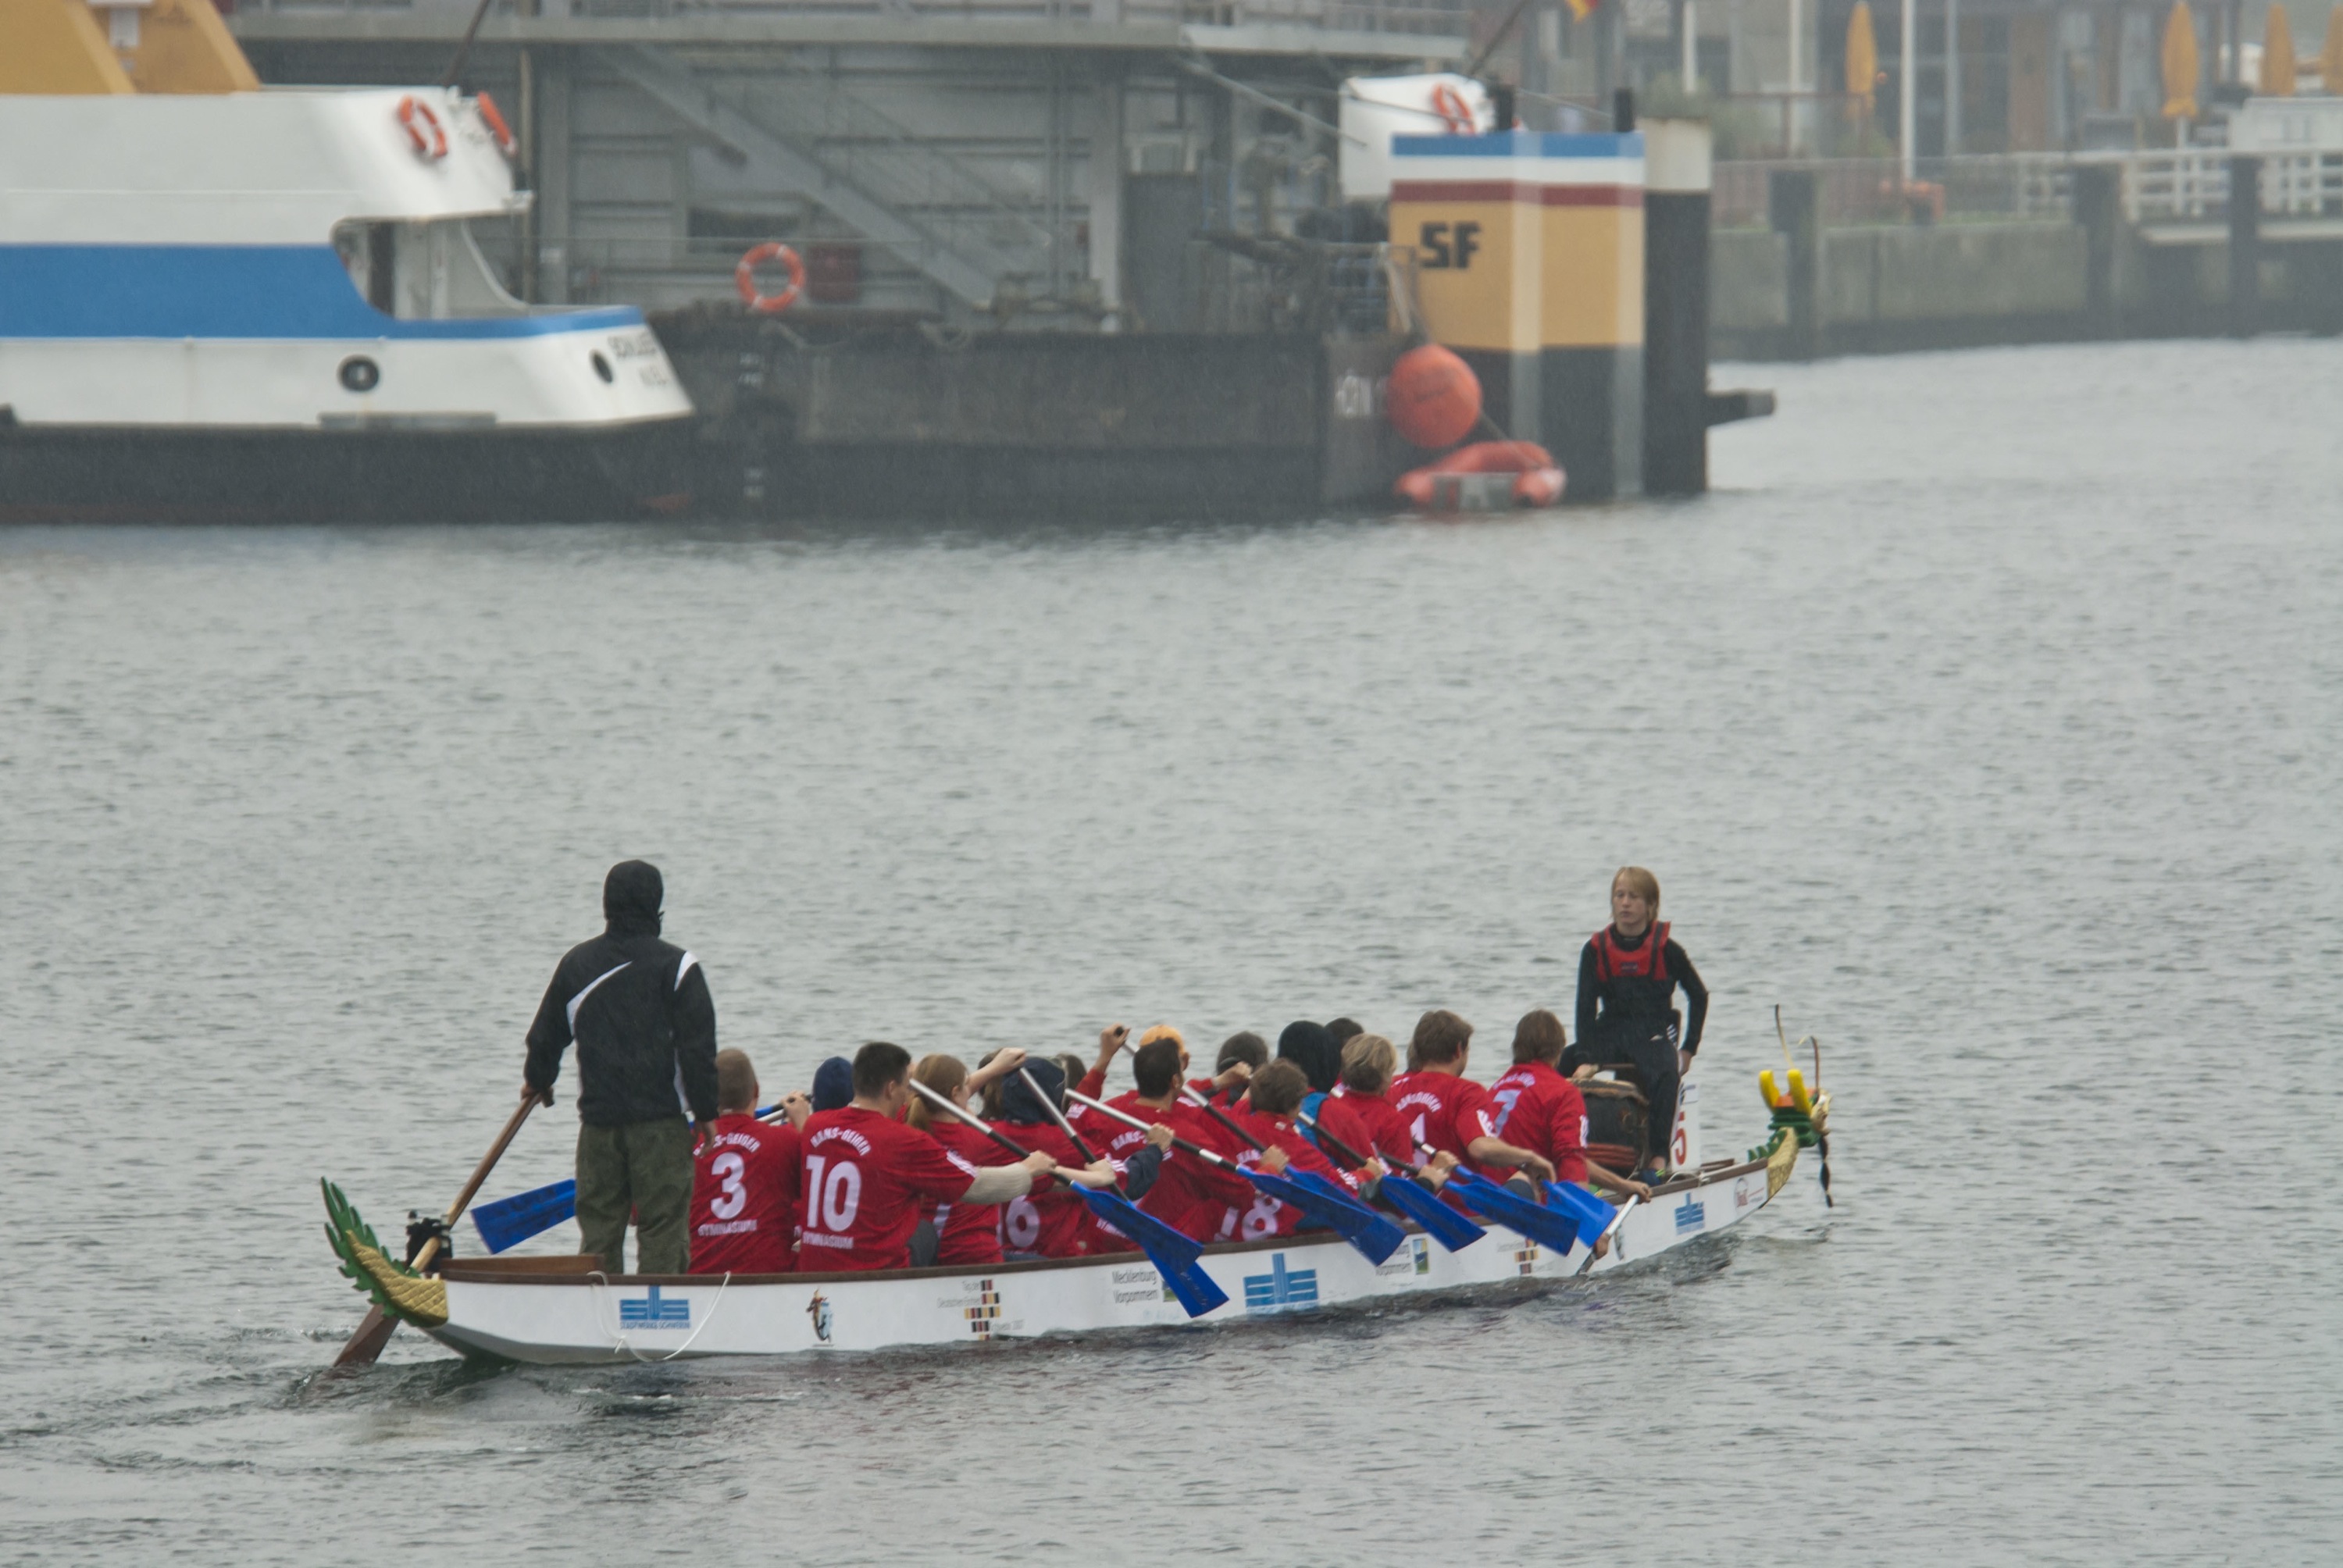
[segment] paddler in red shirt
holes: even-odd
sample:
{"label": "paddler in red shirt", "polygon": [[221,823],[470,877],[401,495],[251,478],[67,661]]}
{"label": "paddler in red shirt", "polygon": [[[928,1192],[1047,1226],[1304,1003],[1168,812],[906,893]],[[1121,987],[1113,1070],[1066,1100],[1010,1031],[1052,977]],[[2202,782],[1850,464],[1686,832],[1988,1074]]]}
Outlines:
{"label": "paddler in red shirt", "polygon": [[1342,1048],[1342,1078],[1332,1093],[1332,1101],[1345,1108],[1368,1136],[1366,1143],[1342,1140],[1362,1153],[1371,1152],[1387,1160],[1413,1165],[1416,1160],[1408,1124],[1400,1115],[1390,1095],[1398,1060],[1395,1046],[1383,1036],[1362,1033],[1353,1036]]}
{"label": "paddler in red shirt", "polygon": [[[1342,1171],[1306,1136],[1293,1118],[1309,1087],[1307,1078],[1296,1061],[1281,1057],[1253,1076],[1248,1092],[1249,1109],[1239,1123],[1264,1147],[1259,1153],[1248,1149],[1239,1161],[1276,1176],[1309,1171],[1353,1192],[1372,1190],[1386,1172],[1375,1159],[1355,1171]],[[1293,1234],[1306,1218],[1301,1211],[1256,1190],[1240,1221],[1243,1240]]]}
{"label": "paddler in red shirt", "polygon": [[719,1116],[697,1148],[689,1228],[691,1273],[779,1273],[793,1270],[801,1149],[799,1127],[811,1112],[804,1094],[792,1092],[780,1102],[789,1119],[777,1126],[761,1121],[753,1114],[760,1088],[747,1053],[729,1048],[715,1054]]}
{"label": "paddler in red shirt", "polygon": [[922,1198],[940,1203],[1003,1203],[1028,1194],[1035,1181],[1055,1171],[1056,1161],[1038,1150],[1013,1165],[982,1169],[900,1120],[910,1099],[910,1054],[892,1043],[870,1042],[858,1052],[852,1063],[853,1100],[842,1109],[814,1113],[803,1128],[802,1221],[799,1271],[818,1272],[897,1269],[907,1265],[910,1235],[920,1221]]}
{"label": "paddler in red shirt", "polygon": [[[933,1225],[938,1244],[930,1261],[938,1265],[980,1265],[1002,1262],[1000,1205],[921,1200],[920,1217]],[[1020,1047],[996,1051],[973,1074],[958,1057],[936,1053],[920,1059],[912,1070],[912,1079],[964,1109],[992,1082],[1014,1070],[1027,1057]],[[1013,1164],[1015,1157],[975,1128],[935,1108],[923,1098],[915,1098],[909,1106],[906,1124],[929,1135],[944,1148],[979,1168]]]}
{"label": "paddler in red shirt", "polygon": [[1544,1157],[1501,1139],[1494,1131],[1495,1107],[1487,1089],[1465,1078],[1473,1025],[1451,1010],[1434,1010],[1421,1016],[1411,1042],[1411,1059],[1421,1065],[1393,1085],[1393,1103],[1414,1143],[1453,1155],[1477,1171],[1524,1170],[1538,1181],[1554,1180],[1554,1166]]}
{"label": "paddler in red shirt", "polygon": [[[1094,1129],[1116,1128],[1117,1136],[1103,1151],[1136,1172],[1143,1146],[1156,1146],[1161,1162],[1151,1184],[1141,1191],[1134,1181],[1132,1197],[1142,1211],[1198,1241],[1213,1241],[1233,1227],[1235,1214],[1252,1201],[1253,1187],[1232,1171],[1169,1147],[1172,1134],[1235,1161],[1246,1146],[1216,1121],[1180,1098],[1190,1056],[1178,1030],[1158,1025],[1132,1058],[1135,1090],[1106,1103],[1154,1126],[1147,1134],[1095,1114],[1081,1126],[1087,1140]],[[1231,1090],[1243,1083],[1250,1070],[1241,1060],[1225,1068],[1218,1078],[1200,1081],[1200,1091]]]}
{"label": "paddler in red shirt", "polygon": [[1031,1194],[1011,1200],[1001,1211],[1003,1252],[1010,1257],[1071,1257],[1087,1253],[1090,1210],[1068,1181],[1095,1188],[1116,1186],[1117,1173],[1112,1164],[1102,1158],[1091,1166],[1050,1111],[1061,1101],[1065,1075],[1059,1062],[1031,1058],[1002,1081],[1001,1131],[1025,1148],[1049,1154],[1056,1163],[1057,1178],[1036,1178]]}
{"label": "paddler in red shirt", "polygon": [[1513,1066],[1491,1087],[1496,1132],[1510,1142],[1547,1158],[1556,1171],[1555,1180],[1586,1186],[1590,1176],[1608,1187],[1649,1199],[1650,1187],[1611,1171],[1589,1160],[1584,1153],[1586,1114],[1582,1091],[1557,1069],[1567,1041],[1563,1023],[1554,1012],[1541,1009],[1525,1015],[1517,1024],[1513,1045]]}

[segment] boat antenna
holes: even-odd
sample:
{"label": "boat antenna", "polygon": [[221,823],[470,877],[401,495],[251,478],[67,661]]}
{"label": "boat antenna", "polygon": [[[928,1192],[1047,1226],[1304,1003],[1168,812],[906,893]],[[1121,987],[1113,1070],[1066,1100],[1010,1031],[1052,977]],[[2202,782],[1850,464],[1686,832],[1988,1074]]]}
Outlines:
{"label": "boat antenna", "polygon": [[443,88],[455,86],[470,52],[492,0],[478,0],[468,25],[450,62],[439,83]]}

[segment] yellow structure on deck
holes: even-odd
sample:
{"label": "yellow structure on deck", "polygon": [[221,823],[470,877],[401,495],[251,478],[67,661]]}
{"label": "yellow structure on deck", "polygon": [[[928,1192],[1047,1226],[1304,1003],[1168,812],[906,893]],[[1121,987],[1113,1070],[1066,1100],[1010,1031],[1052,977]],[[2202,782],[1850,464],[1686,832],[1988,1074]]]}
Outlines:
{"label": "yellow structure on deck", "polygon": [[210,0],[166,0],[99,7],[76,0],[0,0],[0,94],[70,95],[140,93],[212,94],[258,90],[258,78]]}

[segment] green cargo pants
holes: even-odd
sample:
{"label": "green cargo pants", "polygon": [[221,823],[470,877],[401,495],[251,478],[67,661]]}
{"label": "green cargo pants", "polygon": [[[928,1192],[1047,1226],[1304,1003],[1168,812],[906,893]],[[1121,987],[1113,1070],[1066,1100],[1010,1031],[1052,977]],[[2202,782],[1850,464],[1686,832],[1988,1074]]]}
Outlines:
{"label": "green cargo pants", "polygon": [[638,1228],[638,1273],[682,1274],[689,1271],[689,1213],[694,1181],[694,1135],[689,1123],[679,1116],[616,1126],[581,1124],[576,1155],[576,1214],[581,1232],[580,1254],[601,1256],[606,1271],[625,1273],[624,1246],[630,1213]]}

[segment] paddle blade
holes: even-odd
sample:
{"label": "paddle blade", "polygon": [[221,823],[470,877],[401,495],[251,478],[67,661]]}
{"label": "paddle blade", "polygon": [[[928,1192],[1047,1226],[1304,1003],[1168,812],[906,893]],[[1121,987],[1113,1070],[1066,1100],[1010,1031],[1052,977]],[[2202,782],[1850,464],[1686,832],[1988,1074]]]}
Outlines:
{"label": "paddle blade", "polygon": [[1383,1181],[1379,1189],[1380,1195],[1411,1218],[1446,1251],[1456,1251],[1485,1237],[1486,1231],[1465,1216],[1442,1201],[1437,1195],[1403,1175],[1393,1174]]}
{"label": "paddle blade", "polygon": [[501,1252],[574,1216],[576,1180],[567,1179],[549,1185],[472,1209],[471,1215],[484,1244],[491,1254]]}
{"label": "paddle blade", "polygon": [[1590,1247],[1610,1223],[1616,1211],[1611,1205],[1586,1190],[1569,1183],[1547,1182],[1543,1184],[1550,1204],[1573,1216],[1577,1225],[1577,1238],[1582,1244]]}
{"label": "paddle blade", "polygon": [[1202,1244],[1142,1211],[1118,1193],[1078,1188],[1085,1202],[1098,1219],[1134,1242],[1166,1273],[1191,1269],[1201,1256]]}
{"label": "paddle blade", "polygon": [[1163,1271],[1158,1263],[1164,1282],[1192,1318],[1203,1316],[1229,1302],[1228,1295],[1199,1267],[1178,1271]]}
{"label": "paddle blade", "polygon": [[1241,1172],[1263,1192],[1296,1208],[1310,1219],[1331,1229],[1373,1261],[1380,1264],[1404,1241],[1404,1235],[1398,1227],[1346,1195],[1339,1198],[1324,1189],[1332,1185],[1317,1177],[1317,1187],[1247,1167]]}
{"label": "paddle blade", "polygon": [[1575,1217],[1544,1206],[1461,1169],[1451,1173],[1448,1187],[1476,1212],[1565,1256],[1578,1242],[1579,1229]]}

